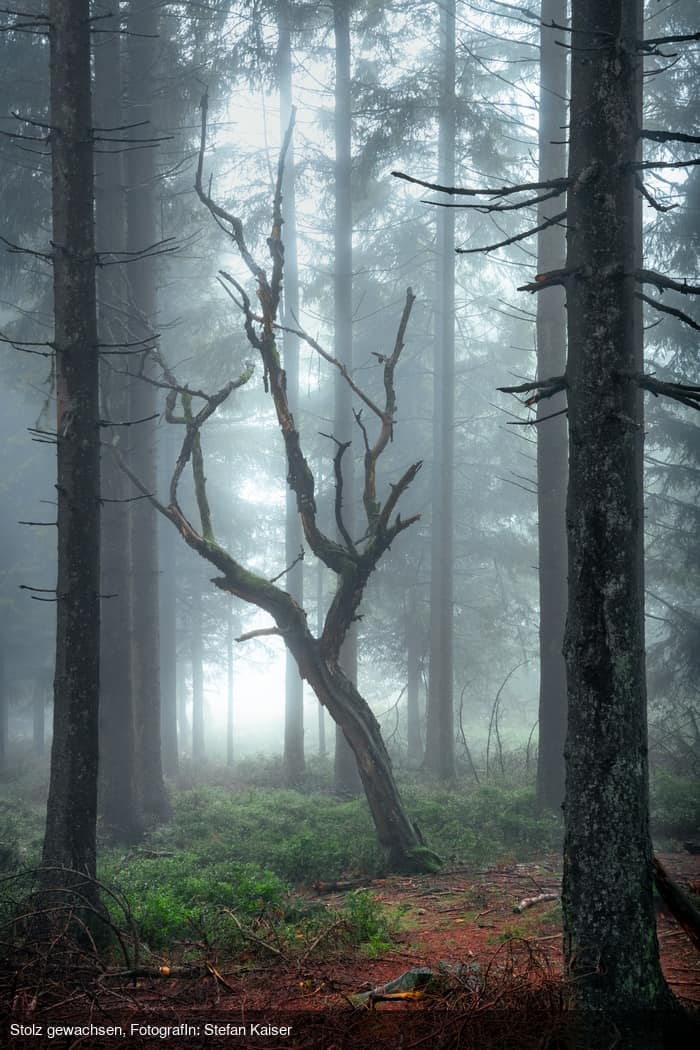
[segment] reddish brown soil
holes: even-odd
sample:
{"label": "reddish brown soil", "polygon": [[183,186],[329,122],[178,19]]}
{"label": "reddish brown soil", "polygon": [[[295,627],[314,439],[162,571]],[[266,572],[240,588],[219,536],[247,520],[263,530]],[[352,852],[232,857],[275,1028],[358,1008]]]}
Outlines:
{"label": "reddish brown soil", "polygon": [[[264,1047],[268,1050],[309,1047],[336,1050],[346,1047],[457,1047],[582,1046],[562,1039],[549,1025],[547,1040],[524,1041],[523,1022],[534,1039],[533,1008],[548,1016],[557,1013],[562,962],[560,905],[557,899],[535,904],[517,915],[513,908],[523,899],[560,891],[559,858],[549,857],[537,863],[505,864],[486,870],[459,870],[431,876],[386,878],[372,881],[367,887],[386,907],[404,910],[393,948],[378,958],[343,950],[328,936],[311,950],[301,939],[295,953],[269,939],[268,947],[251,942],[250,958],[242,961],[211,957],[208,968],[186,976],[103,982],[103,991],[88,1004],[84,997],[51,1010],[51,1016],[79,1023],[121,1023],[128,1038],[53,1040],[50,1045],[80,1050],[126,1047]],[[477,963],[487,979],[485,992],[410,1002],[377,1004],[373,1012],[353,1008],[351,996],[375,988],[417,966],[436,966],[441,963]],[[672,917],[661,908],[657,921],[663,968],[672,991],[690,1010],[700,1010],[700,957]],[[205,1023],[248,1025],[257,1020],[271,1025],[293,1024],[294,1036],[224,1034],[224,1029],[208,1036],[135,1037],[128,1029],[131,1023],[173,1026],[185,1022],[202,1029]],[[680,853],[661,855],[670,875],[683,886],[700,878],[699,858]],[[307,896],[337,910],[343,903],[344,893],[320,894],[310,889]],[[473,1027],[474,1019],[485,1021],[500,1010],[505,1027],[497,1032]],[[535,994],[525,1022],[518,1021],[519,997]],[[45,1045],[35,1038],[12,1040],[13,1050]],[[455,1026],[460,1010],[471,1011],[471,1029]],[[33,1023],[48,1024],[48,1017],[34,1011]]]}

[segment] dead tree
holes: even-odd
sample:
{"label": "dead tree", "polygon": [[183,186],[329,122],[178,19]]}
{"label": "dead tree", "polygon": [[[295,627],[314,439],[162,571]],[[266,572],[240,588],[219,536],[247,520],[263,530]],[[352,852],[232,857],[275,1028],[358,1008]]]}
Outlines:
{"label": "dead tree", "polygon": [[[273,402],[286,453],[289,485],[294,495],[306,542],[315,556],[337,576],[337,586],[318,637],[311,633],[303,607],[281,586],[244,567],[216,541],[209,506],[200,438],[202,426],[235,390],[251,379],[251,365],[213,394],[180,385],[161,357],[162,380],[148,380],[167,389],[166,420],[184,427],[185,434],[170,484],[167,504],[151,496],[143,482],[123,463],[134,484],[177,529],[185,542],[219,571],[214,585],[269,613],[275,625],[262,632],[281,635],[302,674],[341,729],[354,753],[377,833],[391,870],[434,870],[440,859],[424,845],[421,835],[404,808],[377,720],[370,707],[340,666],[340,650],[350,627],[356,621],[367,581],[392,542],[419,517],[401,518],[396,505],[421,468],[421,462],[412,463],[382,500],[377,491],[377,463],[392,437],[396,407],[394,375],[415,296],[408,290],[393,350],[383,361],[384,404],[378,405],[357,386],[346,368],[301,329],[297,335],[338,370],[363,405],[378,419],[379,431],[374,442],[359,410],[354,414],[365,444],[363,501],[367,525],[360,541],[350,535],[343,516],[342,458],[350,443],[335,441],[335,521],[340,539],[329,538],[319,528],[315,495],[315,480],[301,446],[300,436],[288,403],[284,370],[277,347],[278,317],[284,266],[281,210],[284,157],[292,129],[287,134],[279,162],[270,236],[267,241],[271,260],[270,274],[257,262],[246,243],[242,221],[215,202],[203,185],[203,163],[206,139],[207,97],[202,100],[201,137],[196,187],[200,199],[232,241],[255,282],[260,312],[255,312],[245,288],[229,274],[221,272],[221,281],[242,313],[247,340],[262,362],[265,386]],[[179,504],[178,481],[188,464],[192,471],[200,526],[193,525]],[[203,403],[196,412],[192,403]]]}

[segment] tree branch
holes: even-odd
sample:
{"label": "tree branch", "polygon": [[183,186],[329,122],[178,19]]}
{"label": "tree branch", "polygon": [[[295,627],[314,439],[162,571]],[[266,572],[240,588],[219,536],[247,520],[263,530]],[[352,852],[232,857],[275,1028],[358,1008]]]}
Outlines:
{"label": "tree branch", "polygon": [[675,383],[671,383],[655,379],[652,375],[639,375],[635,377],[640,388],[650,391],[655,396],[665,396],[700,411],[700,386]]}
{"label": "tree branch", "polygon": [[546,288],[560,285],[565,286],[567,279],[573,275],[575,271],[563,268],[536,275],[534,281],[518,287],[517,291],[527,291],[533,294],[538,292]]}
{"label": "tree branch", "polygon": [[642,284],[650,284],[656,287],[662,294],[664,290],[672,290],[684,294],[690,294],[695,295],[700,294],[700,286],[688,284],[687,279],[680,281],[652,270],[644,269],[639,269],[634,272],[638,282]]}
{"label": "tree branch", "polygon": [[472,204],[459,204],[441,201],[433,201],[426,199],[421,199],[421,203],[435,207],[468,210],[475,210],[481,213],[486,214],[505,212],[533,207],[539,204],[560,196],[561,192],[557,190],[552,190],[546,193],[519,202],[508,204],[490,204],[486,203]]}
{"label": "tree branch", "polygon": [[648,190],[638,173],[635,177],[635,183],[637,188],[653,209],[660,212],[665,213],[678,207],[678,204],[663,205],[658,202]]}
{"label": "tree branch", "polygon": [[201,113],[201,120],[200,143],[195,180],[195,190],[200,200],[215,219],[220,227],[234,240],[244,262],[253,276],[258,280],[262,279],[266,285],[267,279],[264,270],[258,266],[248,248],[244,236],[242,221],[213,200],[209,191],[205,191],[202,184],[204,156],[206,148],[208,105],[208,91],[205,90],[200,103]]}
{"label": "tree branch", "polygon": [[281,636],[282,633],[279,628],[275,626],[276,627],[261,628],[249,631],[241,635],[235,639],[237,643],[242,643],[259,637],[274,636]]}
{"label": "tree branch", "polygon": [[640,161],[633,164],[634,169],[638,171],[643,170],[666,169],[672,169],[696,166],[700,163],[700,158],[694,158],[686,161],[671,162],[651,161]]}
{"label": "tree branch", "polygon": [[331,440],[338,446],[333,460],[335,483],[335,490],[334,509],[336,525],[349,551],[356,553],[355,545],[346,528],[342,514],[343,479],[342,470],[342,458],[345,452],[351,446],[351,441],[342,442],[330,434],[321,433],[322,436]]}
{"label": "tree branch", "polygon": [[680,310],[661,303],[657,300],[638,292],[637,297],[658,311],[668,314],[677,318],[694,329],[700,331],[700,324],[687,314]]}
{"label": "tree branch", "polygon": [[561,178],[536,182],[520,184],[508,187],[478,188],[467,188],[442,185],[419,179],[399,171],[391,171],[392,176],[412,184],[418,185],[433,191],[459,196],[489,196],[494,198],[507,196],[517,193],[545,189],[557,191],[556,195],[564,194],[570,183],[570,178]]}
{"label": "tree branch", "polygon": [[565,374],[547,379],[531,381],[515,386],[496,388],[501,392],[510,393],[515,395],[532,391],[538,391],[535,395],[520,402],[527,406],[531,406],[541,401],[549,398],[566,389],[568,385]]}
{"label": "tree branch", "polygon": [[568,413],[568,407],[550,414],[529,420],[511,420],[507,421],[507,425],[520,426],[537,426],[546,421]]}
{"label": "tree branch", "polygon": [[537,226],[515,235],[497,243],[477,248],[464,249],[460,248],[455,249],[456,254],[471,254],[483,252],[488,252],[513,244],[537,234],[552,226],[560,223],[566,218],[567,212],[563,211],[545,221]]}
{"label": "tree branch", "polygon": [[639,133],[639,137],[642,139],[664,143],[665,142],[673,142],[696,143],[700,143],[700,136],[679,132],[658,130],[642,129]]}
{"label": "tree branch", "polygon": [[654,38],[648,38],[637,41],[637,45],[641,51],[651,52],[658,47],[671,43],[675,43],[690,42],[700,40],[700,31],[692,34],[672,35]]}

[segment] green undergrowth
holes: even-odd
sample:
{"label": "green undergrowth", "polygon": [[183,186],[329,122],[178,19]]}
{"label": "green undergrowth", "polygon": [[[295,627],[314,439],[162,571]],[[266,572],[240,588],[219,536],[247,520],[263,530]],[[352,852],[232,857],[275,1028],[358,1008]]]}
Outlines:
{"label": "green undergrowth", "polygon": [[[353,943],[370,955],[388,950],[397,919],[364,890],[348,894],[340,914],[308,901],[289,887],[344,875],[381,873],[384,867],[365,800],[339,801],[328,796],[288,790],[261,789],[241,791],[201,786],[173,795],[173,821],[151,833],[144,845],[127,852],[111,849],[101,851],[100,878],[106,885],[116,887],[128,903],[139,934],[151,950],[164,950],[168,945],[214,943],[231,951],[270,940],[282,950],[303,948],[333,925],[333,942]],[[429,843],[449,862],[483,864],[507,857],[523,857],[555,849],[561,832],[557,820],[535,815],[533,794],[528,790],[484,787],[461,792],[414,786],[403,789],[407,806]]]}
{"label": "green undergrowth", "polygon": [[[280,878],[291,883],[306,883],[350,873],[381,873],[384,864],[365,799],[341,801],[328,796],[289,790],[258,789],[232,792],[220,787],[198,787],[173,796],[173,822],[150,835],[149,846],[158,851],[186,851],[203,863],[255,863],[274,872]],[[555,817],[537,814],[532,790],[485,786],[462,791],[404,785],[403,792],[406,805],[431,848],[436,850],[448,862],[483,864],[507,857],[523,858],[558,848],[561,836],[560,821]]]}
{"label": "green undergrowth", "polygon": [[447,790],[434,787],[408,786],[404,788],[404,798],[411,814],[418,824],[430,846],[449,863],[483,865],[507,858],[527,859],[535,855],[558,849],[561,844],[561,822],[560,817],[537,812],[534,790],[520,787],[511,788],[500,785],[482,785],[460,790]]}
{"label": "green undergrowth", "polygon": [[[99,848],[99,879],[126,901],[126,917],[147,946],[158,953],[177,943],[185,951],[201,952],[203,945],[216,944],[230,951],[275,954],[266,942],[281,952],[309,950],[309,945],[353,944],[370,954],[380,954],[390,943],[397,919],[364,891],[348,895],[340,912],[309,901],[300,887],[344,876],[383,874],[384,864],[365,799],[340,800],[308,784],[304,790],[244,786],[238,784],[201,785],[173,792],[173,821],[155,829],[136,848],[117,847],[102,839]],[[449,865],[486,866],[502,860],[526,860],[561,848],[561,822],[557,817],[537,812],[532,788],[491,783],[449,789],[406,780],[400,785],[407,809],[429,845]],[[0,785],[0,877],[39,864],[44,818],[34,779],[25,794],[20,780]],[[695,832],[700,808],[697,786],[687,779],[657,770],[652,779],[653,823],[673,848]],[[107,901],[116,925],[122,925],[125,914],[114,898]]]}
{"label": "green undergrowth", "polygon": [[119,865],[110,857],[102,864],[101,879],[119,892],[104,898],[114,925],[135,932],[141,952],[187,961],[223,953],[243,961],[307,955],[316,950],[328,954],[353,946],[372,957],[388,951],[401,924],[402,910],[386,908],[367,890],[349,892],[341,906],[333,908],[295,892],[272,872],[253,863],[204,862],[191,852],[181,851],[174,856],[132,855]]}

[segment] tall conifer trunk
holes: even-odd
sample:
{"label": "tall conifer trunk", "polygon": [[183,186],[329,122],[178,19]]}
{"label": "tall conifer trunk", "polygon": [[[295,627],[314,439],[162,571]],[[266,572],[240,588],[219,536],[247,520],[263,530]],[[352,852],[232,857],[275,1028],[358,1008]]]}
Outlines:
{"label": "tall conifer trunk", "polygon": [[[565,515],[568,453],[566,416],[560,415],[537,428],[537,470],[540,622],[539,631],[540,686],[539,697],[539,739],[537,777],[537,795],[540,806],[554,811],[561,806],[564,794],[564,744],[566,732],[566,671],[563,653],[563,643],[567,603],[566,532]],[[566,138],[567,110],[567,51],[558,44],[559,32],[551,28],[551,22],[564,26],[567,15],[567,0],[542,0],[540,37],[539,180],[544,181],[565,176],[566,170],[566,148],[561,141]],[[559,286],[543,291],[537,298],[537,377],[543,379],[564,373],[566,354],[566,320],[563,291]],[[538,272],[543,273],[564,267],[566,249],[563,228],[554,225],[538,234]],[[565,396],[560,394],[539,404],[538,416],[547,416],[565,407]],[[542,223],[557,210],[550,201],[538,205],[538,224]]]}
{"label": "tall conifer trunk", "polygon": [[54,721],[50,779],[43,856],[44,865],[71,868],[94,878],[96,862],[100,608],[100,494],[98,378],[98,339],[96,309],[90,49],[90,6],[87,0],[50,0],[48,8],[50,31],[50,105],[52,176],[54,326],[57,426],[57,505],[58,539],[56,664],[54,686]]}
{"label": "tall conifer trunk", "polygon": [[226,764],[231,768],[234,764],[235,751],[234,742],[235,708],[234,685],[235,677],[234,654],[234,615],[230,598],[227,605],[226,658],[227,682],[226,723]]}
{"label": "tall conifer trunk", "polygon": [[[455,777],[455,752],[453,674],[453,513],[454,463],[454,284],[455,280],[454,213],[452,209],[440,208],[437,217],[435,327],[433,390],[433,448],[430,613],[430,652],[425,767],[444,781]],[[455,168],[455,73],[456,51],[455,24],[455,0],[448,0],[440,6],[440,33],[441,75],[438,142],[438,181],[444,185],[453,185]]]}
{"label": "tall conifer trunk", "polygon": [[192,757],[194,765],[205,758],[204,695],[203,664],[202,603],[201,585],[199,579],[195,579],[192,592],[190,630],[192,687]]}
{"label": "tall conifer trunk", "polygon": [[[287,152],[282,187],[283,238],[285,258],[282,324],[295,328],[299,317],[299,286],[297,252],[295,193],[295,173],[293,147],[291,142]],[[299,782],[305,770],[303,684],[293,657],[286,651],[284,765],[285,781],[291,785]],[[279,40],[278,47],[278,67],[280,90],[280,122],[282,139],[288,127],[292,108],[292,71],[291,16],[289,0],[280,0],[278,7]],[[291,566],[286,576],[286,588],[299,604],[303,605],[303,563],[299,558],[303,537],[293,492],[288,488],[286,498],[285,541],[286,565]],[[291,412],[297,416],[299,399],[299,338],[285,331],[283,345],[284,364],[287,380],[287,394]]]}
{"label": "tall conifer trunk", "polygon": [[[159,653],[159,574],[156,517],[148,501],[142,500],[133,504],[131,516],[131,560],[132,564],[131,609],[132,653],[131,669],[134,695],[137,770],[145,815],[160,821],[169,814],[169,806],[162,773]],[[130,0],[128,29],[128,123],[146,122],[138,137],[154,137],[153,115],[159,20],[158,7],[149,0]],[[127,247],[130,252],[142,251],[157,242],[155,185],[157,175],[153,148],[136,148],[126,152],[127,184]],[[147,257],[129,262],[131,339],[147,339],[154,337],[156,317],[156,274],[154,258]],[[157,485],[156,427],[153,421],[134,426],[130,433],[133,467],[154,493]],[[155,389],[134,375],[130,389],[130,418],[145,419],[157,412]]]}
{"label": "tall conifer trunk", "polygon": [[[159,625],[161,704],[161,734],[163,771],[171,779],[177,777],[179,770],[179,747],[177,717],[177,585],[179,577],[178,570],[178,545],[172,531],[159,522],[158,550],[161,567],[159,593]],[[164,442],[167,463],[172,463],[177,454],[177,443],[174,426],[169,426],[166,431]],[[166,472],[161,469],[161,477]]]}
{"label": "tall conifer trunk", "polygon": [[668,1005],[669,995],[660,970],[652,894],[652,860],[649,828],[645,669],[643,619],[642,406],[635,378],[643,352],[634,290],[639,244],[635,181],[642,83],[637,40],[641,32],[641,2],[574,0],[567,252],[569,453],[567,520],[569,555],[569,600],[565,647],[569,710],[567,742],[563,903],[566,969],[572,1001],[581,1008],[609,1011],[655,1010]]}
{"label": "tall conifer trunk", "polygon": [[[352,340],[352,139],[350,0],[334,0],[335,76],[335,203],[334,274],[335,356],[352,373],[353,348]],[[356,794],[362,789],[355,757],[341,728],[336,724],[334,781],[336,790],[345,794]],[[335,373],[334,437],[341,442],[353,441],[352,393],[340,372]],[[343,458],[344,495],[342,512],[347,532],[355,536],[355,478],[353,454],[351,447]],[[357,684],[357,632],[354,624],[347,633],[341,653],[341,665],[344,673],[353,684]]]}
{"label": "tall conifer trunk", "polygon": [[[104,825],[111,835],[126,842],[136,840],[143,831],[136,781],[134,723],[130,668],[130,575],[129,534],[131,486],[110,453],[104,450],[101,459],[102,489],[105,500],[102,513],[102,536],[101,613],[102,623],[100,691],[100,808]],[[95,154],[96,236],[98,251],[123,252],[126,245],[123,153],[112,150]],[[102,22],[103,33],[95,38],[94,61],[95,124],[99,128],[117,128],[124,123],[121,105],[121,53],[118,16],[111,16]],[[98,275],[100,340],[106,345],[129,342],[122,316],[128,298],[124,267],[114,266],[101,269]],[[129,419],[128,388],[122,375],[125,358],[104,356],[99,367],[103,415],[118,421]],[[120,427],[105,433],[121,447],[127,436]]]}

